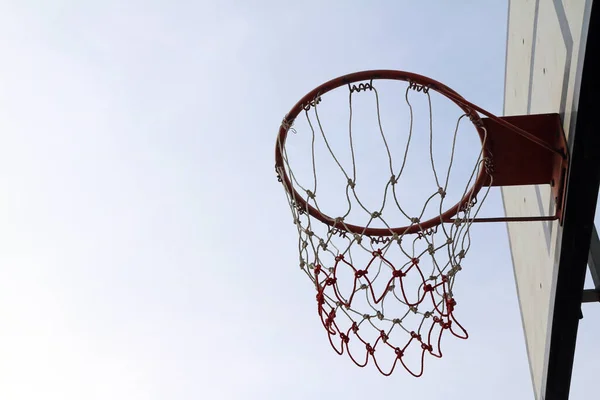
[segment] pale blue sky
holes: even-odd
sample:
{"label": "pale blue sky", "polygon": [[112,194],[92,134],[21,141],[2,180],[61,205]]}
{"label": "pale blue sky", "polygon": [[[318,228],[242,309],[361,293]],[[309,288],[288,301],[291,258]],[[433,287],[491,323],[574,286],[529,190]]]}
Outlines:
{"label": "pale blue sky", "polygon": [[[0,398],[10,400],[49,399],[356,399],[407,396],[422,398],[533,398],[505,225],[478,227],[479,239],[471,250],[471,267],[460,284],[462,322],[469,328],[469,341],[449,340],[444,358],[427,364],[425,376],[417,380],[400,371],[389,378],[382,377],[372,368],[361,369],[331,350],[315,310],[313,289],[297,267],[296,234],[282,188],[275,178],[273,152],[278,126],[284,114],[307,90],[332,77],[364,69],[385,68],[415,71],[446,83],[465,97],[499,115],[502,110],[507,6],[505,1],[420,2],[408,1],[126,1],[0,1],[0,318]],[[592,386],[592,356],[581,355],[574,379],[574,398]],[[489,201],[490,213],[503,212],[497,192]],[[581,342],[596,344],[583,321]]]}

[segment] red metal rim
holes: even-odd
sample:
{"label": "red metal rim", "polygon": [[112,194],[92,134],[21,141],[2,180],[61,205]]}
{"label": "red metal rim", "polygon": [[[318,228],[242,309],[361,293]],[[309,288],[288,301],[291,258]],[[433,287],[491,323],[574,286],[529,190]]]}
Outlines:
{"label": "red metal rim", "polygon": [[[295,190],[287,173],[283,159],[283,150],[287,138],[288,130],[304,107],[310,104],[318,97],[339,87],[354,83],[375,80],[398,80],[420,85],[435,91],[443,95],[453,102],[466,113],[477,130],[483,146],[485,135],[480,116],[477,112],[460,101],[464,99],[452,89],[441,83],[427,77],[405,71],[389,70],[369,70],[345,75],[331,80],[317,87],[308,93],[299,101],[295,104],[285,118],[280,127],[275,148],[275,166],[287,191],[296,202],[298,209],[304,210],[319,221],[339,230],[369,236],[387,236],[417,233],[432,228],[445,222],[450,222],[458,213],[461,207],[468,203],[470,199],[477,195],[488,179],[488,175],[485,168],[481,168],[480,172],[474,184],[460,201],[441,215],[419,223],[395,228],[372,228],[336,221],[336,219],[322,213],[305,201],[303,197]],[[483,151],[483,158],[489,158],[489,151],[484,146]]]}

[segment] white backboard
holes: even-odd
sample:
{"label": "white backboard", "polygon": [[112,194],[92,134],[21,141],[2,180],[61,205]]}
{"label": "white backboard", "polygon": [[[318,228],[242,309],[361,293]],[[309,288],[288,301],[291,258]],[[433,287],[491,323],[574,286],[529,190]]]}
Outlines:
{"label": "white backboard", "polygon": [[[504,115],[514,115],[548,113],[559,113],[562,119],[567,141],[571,142],[573,138],[582,68],[582,61],[592,0],[510,0],[508,22]],[[550,331],[553,315],[558,259],[560,252],[561,226],[556,222],[536,222],[532,223],[508,223],[508,232],[531,373],[536,399],[543,400],[547,374]],[[554,214],[554,204],[551,198],[549,186],[504,187],[502,191],[506,216],[520,216],[549,215]]]}

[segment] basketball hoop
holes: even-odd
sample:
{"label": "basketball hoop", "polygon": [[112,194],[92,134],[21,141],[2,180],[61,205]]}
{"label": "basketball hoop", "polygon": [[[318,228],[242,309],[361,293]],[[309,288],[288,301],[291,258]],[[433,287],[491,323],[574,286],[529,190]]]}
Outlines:
{"label": "basketball hoop", "polygon": [[[334,79],[312,90],[295,105],[282,121],[275,149],[277,176],[284,187],[299,237],[300,266],[315,285],[318,313],[332,346],[338,354],[347,353],[358,366],[366,366],[370,359],[382,374],[389,375],[400,365],[415,377],[422,376],[426,356],[442,358],[442,337],[449,335],[465,340],[469,335],[455,317],[456,302],[453,287],[471,244],[470,230],[474,222],[552,220],[561,218],[563,189],[567,169],[566,146],[558,118],[555,114],[520,117],[497,117],[466,100],[454,91],[441,83],[420,75],[399,71],[379,70],[355,73]],[[424,167],[431,168],[436,182],[419,213],[410,214],[400,202],[395,188],[403,175],[413,133],[413,114],[408,93],[419,93],[429,101],[429,126],[433,128],[430,93],[437,93],[454,103],[460,112],[454,131],[448,167],[443,174],[437,170],[433,154],[421,155]],[[381,206],[369,208],[358,194],[352,132],[352,99],[363,92],[374,92],[380,133],[389,161],[389,169],[381,172],[385,177]],[[315,130],[312,134],[312,182],[301,182],[291,165],[286,145],[288,134],[295,131],[294,124],[303,111],[311,127],[317,125],[323,139],[323,153],[329,155],[343,176],[346,205],[335,214],[322,212],[317,186],[318,174],[315,165]],[[477,218],[492,186],[499,186],[549,183],[556,196],[556,213],[552,216]],[[406,82],[405,96],[410,112],[408,141],[403,152],[392,152],[381,124],[378,85],[386,81]],[[345,87],[348,93],[350,115],[349,140],[352,154],[350,167],[345,168],[333,149],[320,121],[318,112],[328,93]],[[464,187],[456,188],[449,185],[449,175],[453,165],[456,139],[462,122],[469,120],[478,136],[480,148]],[[449,208],[444,202],[450,189],[460,190],[460,199]],[[349,220],[352,215],[362,215],[366,222],[362,225]],[[423,218],[435,202],[437,212],[433,217]],[[311,122],[309,112],[314,112],[317,124]],[[391,203],[395,212],[388,212]],[[479,112],[489,118],[481,119]]]}

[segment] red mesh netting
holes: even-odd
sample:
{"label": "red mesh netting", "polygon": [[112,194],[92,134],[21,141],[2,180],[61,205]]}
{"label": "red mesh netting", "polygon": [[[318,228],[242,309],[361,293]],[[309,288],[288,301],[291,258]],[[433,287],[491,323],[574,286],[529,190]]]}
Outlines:
{"label": "red mesh netting", "polygon": [[[314,265],[314,274],[316,283],[318,310],[322,322],[328,334],[331,345],[338,354],[347,353],[357,366],[365,367],[371,358],[379,371],[386,376],[391,374],[399,362],[412,376],[419,377],[423,372],[425,355],[429,354],[438,358],[442,357],[441,343],[443,334],[447,331],[458,338],[465,339],[469,336],[466,331],[454,318],[455,300],[449,295],[448,286],[449,278],[444,274],[432,282],[427,280],[419,266],[419,259],[413,258],[406,269],[396,269],[391,262],[384,258],[381,250],[372,251],[372,258],[363,269],[358,269],[340,255],[336,257],[332,272],[328,272],[320,265]],[[378,312],[373,315],[365,314],[359,322],[350,318],[351,324],[338,323],[337,315],[342,308],[351,310],[354,298],[362,290],[366,291],[372,302],[378,304],[399,285],[401,300],[411,311],[427,302],[432,311],[425,312],[423,320],[416,330],[410,331],[404,341],[391,342],[390,333],[395,329],[403,329],[401,319],[393,319],[387,330],[379,329],[376,340],[370,342],[361,336],[360,324],[373,318],[383,321],[384,315]],[[381,292],[376,293],[369,279],[370,268],[378,258],[389,267],[389,275],[384,278],[388,281]],[[350,298],[344,299],[337,287],[337,273],[342,268],[349,268],[354,275],[353,288]],[[403,283],[407,275],[412,273],[418,275],[422,283],[422,291],[416,299],[409,299]],[[418,365],[408,365],[403,356],[411,346],[416,346],[420,352]],[[376,356],[383,351],[393,352],[393,361],[391,365],[383,366]],[[359,341],[363,349],[362,353],[352,352],[349,346],[350,341]],[[326,297],[335,300],[335,306],[326,301]],[[430,319],[431,323],[425,324],[425,319]]]}

